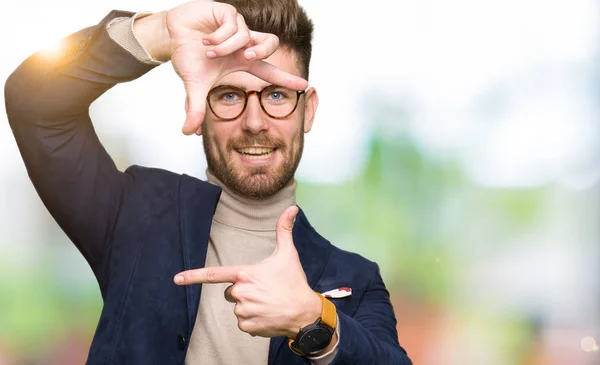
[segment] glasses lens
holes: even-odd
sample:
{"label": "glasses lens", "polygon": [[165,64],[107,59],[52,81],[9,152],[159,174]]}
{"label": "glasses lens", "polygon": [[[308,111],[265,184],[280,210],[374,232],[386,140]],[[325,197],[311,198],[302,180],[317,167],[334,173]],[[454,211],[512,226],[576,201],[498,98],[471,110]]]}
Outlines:
{"label": "glasses lens", "polygon": [[277,118],[287,117],[295,108],[298,100],[297,92],[278,86],[274,85],[267,88],[262,91],[261,102],[266,112],[271,116]]}
{"label": "glasses lens", "polygon": [[236,118],[243,110],[244,108],[246,93],[241,89],[230,86],[219,86],[210,91],[208,100],[213,113],[218,117],[224,119]]}

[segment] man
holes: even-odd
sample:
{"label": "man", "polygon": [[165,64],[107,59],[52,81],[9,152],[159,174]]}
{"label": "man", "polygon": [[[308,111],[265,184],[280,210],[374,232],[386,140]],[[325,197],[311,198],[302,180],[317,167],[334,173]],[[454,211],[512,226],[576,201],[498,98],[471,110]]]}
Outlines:
{"label": "man", "polygon": [[[88,261],[98,281],[104,305],[87,364],[411,364],[398,342],[393,311],[377,265],[355,254],[342,251],[318,235],[295,203],[295,172],[302,153],[303,134],[310,131],[319,100],[314,87],[306,90],[311,49],[312,24],[295,0],[230,1],[232,5],[199,0],[156,14],[137,14],[114,11],[95,26],[66,37],[64,52],[59,58],[39,53],[28,58],[9,78],[4,89],[8,118],[33,184],[54,218]],[[184,134],[202,134],[208,163],[207,182],[161,170],[133,166],[120,173],[96,137],[88,112],[91,103],[115,84],[136,79],[158,65],[169,60],[184,83],[187,96]]]}

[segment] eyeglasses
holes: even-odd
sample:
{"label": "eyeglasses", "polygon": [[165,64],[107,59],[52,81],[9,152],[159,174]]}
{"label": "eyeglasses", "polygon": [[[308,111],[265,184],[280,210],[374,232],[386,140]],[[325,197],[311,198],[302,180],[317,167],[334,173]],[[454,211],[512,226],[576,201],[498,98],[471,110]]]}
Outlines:
{"label": "eyeglasses", "polygon": [[217,118],[222,121],[231,121],[237,118],[245,111],[250,95],[257,94],[261,108],[265,114],[274,119],[284,119],[293,114],[297,107],[300,96],[306,91],[296,91],[275,85],[271,85],[260,91],[253,90],[247,91],[235,86],[227,85],[222,85],[213,89],[208,93],[207,100],[210,109]]}

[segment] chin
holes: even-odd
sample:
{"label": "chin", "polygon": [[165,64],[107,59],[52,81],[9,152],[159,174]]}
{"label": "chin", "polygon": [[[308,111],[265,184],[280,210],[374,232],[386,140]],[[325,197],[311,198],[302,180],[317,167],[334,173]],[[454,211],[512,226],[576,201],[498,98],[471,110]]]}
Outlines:
{"label": "chin", "polygon": [[283,159],[279,158],[267,164],[246,164],[235,158],[228,159],[226,162],[220,162],[211,155],[207,155],[208,164],[211,171],[223,184],[236,194],[249,199],[258,200],[267,198],[275,194],[288,185],[293,178],[294,174],[299,162],[299,158],[295,158]]}
{"label": "chin", "polygon": [[237,185],[235,190],[241,195],[254,199],[261,199],[269,197],[275,194],[288,184],[289,180],[285,182],[275,178],[269,174],[265,173],[258,173],[254,172],[254,173],[238,180],[235,185]]}

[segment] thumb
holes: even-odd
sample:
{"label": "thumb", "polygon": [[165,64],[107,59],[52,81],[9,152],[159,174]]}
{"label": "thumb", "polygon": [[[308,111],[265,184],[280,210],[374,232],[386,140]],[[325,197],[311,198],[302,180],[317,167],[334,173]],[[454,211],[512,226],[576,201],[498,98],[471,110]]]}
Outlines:
{"label": "thumb", "polygon": [[275,253],[285,248],[294,247],[292,232],[295,218],[300,208],[294,205],[287,208],[280,216],[277,223],[276,228],[276,248]]}
{"label": "thumb", "polygon": [[209,89],[207,86],[200,82],[188,81],[184,81],[185,90],[187,95],[186,100],[186,117],[182,132],[187,135],[190,135],[199,131],[205,116],[206,104],[206,99]]}

